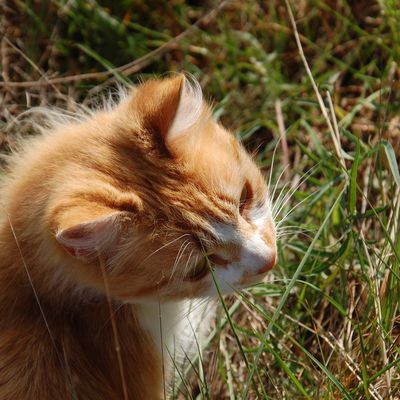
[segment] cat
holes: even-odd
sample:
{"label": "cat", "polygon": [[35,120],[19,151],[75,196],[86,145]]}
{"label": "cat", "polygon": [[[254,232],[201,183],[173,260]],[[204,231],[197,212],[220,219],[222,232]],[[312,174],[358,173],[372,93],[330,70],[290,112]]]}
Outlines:
{"label": "cat", "polygon": [[2,178],[0,220],[0,399],[97,399],[163,399],[174,369],[174,359],[185,359],[202,333],[211,325],[214,312],[204,299],[217,297],[217,288],[224,294],[260,281],[276,262],[276,234],[265,180],[256,165],[232,134],[214,120],[198,83],[182,74],[171,77],[147,80],[110,109],[99,110],[54,123],[51,128],[43,127],[41,134],[25,140],[21,150],[11,157],[6,176]]}

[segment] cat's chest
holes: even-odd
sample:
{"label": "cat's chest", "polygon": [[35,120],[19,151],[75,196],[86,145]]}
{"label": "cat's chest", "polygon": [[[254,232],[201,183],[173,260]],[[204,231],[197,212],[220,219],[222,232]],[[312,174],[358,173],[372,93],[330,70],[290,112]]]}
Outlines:
{"label": "cat's chest", "polygon": [[214,306],[210,301],[198,300],[186,300],[182,301],[164,303],[152,302],[138,305],[138,312],[139,322],[142,328],[151,336],[160,356],[164,361],[164,366],[168,367],[172,365],[177,366],[181,366],[184,364],[198,352],[202,345],[206,334],[209,330],[214,316]]}

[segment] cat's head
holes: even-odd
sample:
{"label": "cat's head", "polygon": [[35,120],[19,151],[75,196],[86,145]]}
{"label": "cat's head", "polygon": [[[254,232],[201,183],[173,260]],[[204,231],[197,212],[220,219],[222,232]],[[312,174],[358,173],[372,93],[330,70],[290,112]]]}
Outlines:
{"label": "cat's head", "polygon": [[181,75],[167,79],[147,81],[112,111],[102,112],[76,127],[85,143],[85,150],[70,150],[75,166],[64,174],[66,183],[52,209],[52,224],[58,246],[74,265],[78,278],[101,288],[104,271],[113,296],[126,300],[156,297],[173,298],[209,296],[216,293],[214,278],[224,293],[261,280],[276,262],[276,234],[265,180],[256,165],[232,134],[214,120],[197,83]]}

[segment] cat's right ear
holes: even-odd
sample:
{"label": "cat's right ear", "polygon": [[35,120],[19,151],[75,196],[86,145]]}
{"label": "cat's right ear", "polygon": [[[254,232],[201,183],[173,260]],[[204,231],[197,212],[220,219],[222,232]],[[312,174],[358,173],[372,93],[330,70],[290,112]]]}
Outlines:
{"label": "cat's right ear", "polygon": [[77,223],[74,223],[69,226],[63,228],[59,227],[55,237],[57,241],[64,249],[70,255],[85,262],[89,262],[94,259],[100,256],[106,258],[110,256],[119,239],[124,222],[128,218],[127,213],[116,211]]}
{"label": "cat's right ear", "polygon": [[191,137],[195,134],[193,129],[199,122],[206,107],[203,100],[202,90],[198,82],[194,79],[189,79],[182,74],[174,77],[161,80],[148,81],[139,88],[134,99],[134,106],[138,113],[139,118],[145,127],[159,134],[169,152],[174,154],[177,143],[182,139]]}

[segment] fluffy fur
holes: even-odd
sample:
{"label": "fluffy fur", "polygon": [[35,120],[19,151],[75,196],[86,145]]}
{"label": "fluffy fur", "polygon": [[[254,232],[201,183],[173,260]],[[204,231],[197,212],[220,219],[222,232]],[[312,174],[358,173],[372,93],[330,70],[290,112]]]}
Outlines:
{"label": "fluffy fur", "polygon": [[275,263],[275,229],[264,179],[250,158],[231,134],[213,120],[209,108],[203,101],[200,86],[179,75],[171,78],[146,82],[112,109],[90,113],[85,117],[64,121],[27,142],[19,153],[13,157],[1,190],[0,245],[0,399],[157,399],[163,396],[165,381],[170,379],[170,355],[183,358],[193,343],[201,318],[203,327],[208,325],[213,312],[204,306],[196,307],[203,297],[214,296],[216,292],[208,263],[212,265],[214,275],[223,291],[260,280]]}

